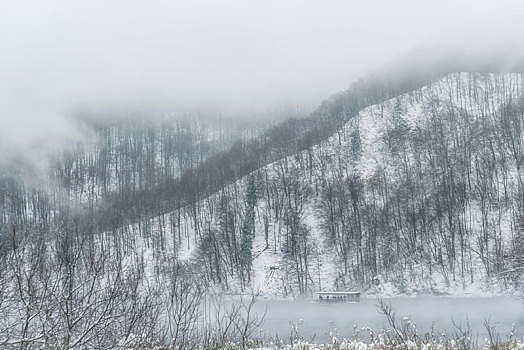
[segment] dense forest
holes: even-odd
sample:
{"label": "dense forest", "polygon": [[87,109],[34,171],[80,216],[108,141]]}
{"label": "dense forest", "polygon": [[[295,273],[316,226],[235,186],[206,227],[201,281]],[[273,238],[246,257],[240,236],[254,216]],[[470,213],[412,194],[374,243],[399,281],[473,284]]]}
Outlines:
{"label": "dense forest", "polygon": [[[0,171],[1,292],[0,299],[0,345],[59,344],[64,347],[109,347],[123,340],[140,342],[130,335],[167,337],[182,345],[197,329],[193,319],[205,293],[254,291],[273,297],[307,295],[320,289],[355,288],[377,294],[392,286],[399,293],[443,293],[472,287],[518,289],[523,270],[524,218],[524,80],[519,73],[490,73],[492,63],[472,67],[442,62],[432,67],[413,65],[376,73],[354,83],[347,91],[332,96],[309,115],[301,110],[284,111],[258,121],[240,123],[234,120],[183,115],[148,118],[100,118],[79,115],[76,120],[91,137],[54,152],[45,170],[5,163]],[[115,330],[108,338],[106,328]]]}
{"label": "dense forest", "polygon": [[448,290],[467,289],[473,285],[483,288],[518,288],[514,260],[521,252],[520,244],[524,193],[522,175],[524,106],[522,77],[516,74],[486,75],[464,73],[450,75],[426,87],[362,110],[333,136],[313,147],[261,168],[207,198],[166,214],[117,230],[119,237],[143,237],[139,245],[152,245],[153,267],[158,274],[166,256],[193,263],[212,285],[237,291],[254,288],[263,292],[272,289],[283,295],[310,293],[323,287],[337,288],[348,287],[373,290],[391,282],[400,293],[444,293]]}

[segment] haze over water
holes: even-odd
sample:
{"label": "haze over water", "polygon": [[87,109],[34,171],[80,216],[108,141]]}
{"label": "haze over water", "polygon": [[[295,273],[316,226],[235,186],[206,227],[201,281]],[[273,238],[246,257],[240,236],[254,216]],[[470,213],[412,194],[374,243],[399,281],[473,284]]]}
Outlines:
{"label": "haze over water", "polygon": [[[513,322],[516,326],[515,335],[517,339],[524,337],[524,309],[520,299],[508,297],[475,297],[461,298],[439,297],[420,297],[416,298],[399,298],[383,299],[386,303],[390,303],[396,311],[397,324],[401,325],[404,317],[408,317],[411,321],[416,323],[420,336],[431,330],[433,322],[436,336],[444,331],[451,335],[458,331],[453,322],[466,330],[468,323],[472,330],[473,338],[482,344],[488,335],[485,326],[485,321],[489,321],[491,326],[495,326],[503,341],[510,332]],[[353,338],[355,324],[360,329],[364,327],[369,327],[375,332],[389,327],[385,316],[377,311],[378,298],[363,298],[361,303],[347,304],[316,304],[307,300],[293,301],[259,301],[255,307],[257,314],[263,314],[267,306],[267,311],[265,321],[262,328],[267,335],[277,336],[288,342],[292,330],[290,322],[296,323],[303,320],[299,326],[300,336],[307,340],[313,339],[317,342],[331,342],[330,333],[340,338]],[[361,331],[361,337],[367,337],[367,332]]]}

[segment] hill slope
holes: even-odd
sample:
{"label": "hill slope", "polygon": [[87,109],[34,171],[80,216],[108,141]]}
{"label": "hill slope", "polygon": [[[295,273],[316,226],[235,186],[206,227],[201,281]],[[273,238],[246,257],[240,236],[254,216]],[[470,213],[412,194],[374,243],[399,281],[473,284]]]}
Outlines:
{"label": "hill slope", "polygon": [[442,293],[463,294],[482,290],[495,292],[513,287],[513,282],[506,274],[517,224],[524,212],[522,164],[524,160],[524,80],[519,74],[494,74],[484,75],[461,73],[450,75],[428,86],[362,110],[338,132],[320,144],[259,169],[207,198],[185,208],[121,229],[122,237],[139,237],[136,243],[145,258],[144,268],[152,274],[161,274],[163,262],[173,259],[189,263],[196,272],[217,288],[235,292],[254,290],[272,298],[296,295],[323,289],[355,288],[382,294]]}

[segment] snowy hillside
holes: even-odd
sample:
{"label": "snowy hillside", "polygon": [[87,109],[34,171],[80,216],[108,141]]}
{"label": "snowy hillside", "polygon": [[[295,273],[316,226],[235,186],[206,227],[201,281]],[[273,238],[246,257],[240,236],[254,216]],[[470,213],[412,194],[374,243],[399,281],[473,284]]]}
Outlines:
{"label": "snowy hillside", "polygon": [[[511,290],[513,283],[505,275],[517,223],[522,212],[522,136],[524,79],[518,74],[484,75],[461,73],[451,75],[423,88],[362,110],[339,131],[323,142],[307,150],[264,167],[204,200],[174,212],[122,228],[122,237],[132,238],[127,245],[151,276],[162,276],[164,262],[175,259],[188,264],[207,279],[214,288],[235,293],[254,291],[266,297],[278,298],[296,296],[320,290],[353,289],[384,295],[498,293]],[[250,177],[256,188],[256,204],[254,208],[254,235],[250,238],[248,194]]]}

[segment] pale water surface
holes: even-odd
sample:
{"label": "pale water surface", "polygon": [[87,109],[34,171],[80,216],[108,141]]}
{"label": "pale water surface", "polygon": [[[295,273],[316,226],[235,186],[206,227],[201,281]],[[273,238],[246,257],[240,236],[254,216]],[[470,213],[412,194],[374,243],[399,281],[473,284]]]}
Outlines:
{"label": "pale water surface", "polygon": [[[430,330],[434,321],[435,333],[445,331],[450,335],[457,331],[452,322],[465,328],[469,324],[473,332],[473,338],[482,344],[487,336],[485,325],[485,320],[489,320],[503,339],[510,333],[513,322],[516,326],[516,335],[517,339],[524,337],[524,305],[522,301],[516,298],[506,297],[474,297],[462,298],[440,297],[420,297],[416,298],[389,298],[383,300],[391,305],[396,311],[396,317],[399,325],[405,316],[417,324],[417,328],[423,333]],[[360,328],[368,326],[374,330],[387,329],[388,325],[385,317],[377,311],[378,298],[365,298],[360,303],[350,304],[315,304],[308,300],[292,301],[258,301],[255,307],[255,311],[260,314],[267,310],[262,332],[271,336],[277,335],[284,340],[289,340],[292,329],[290,322],[297,324],[302,319],[299,329],[300,336],[308,340],[314,339],[315,342],[331,342],[330,333],[339,337],[352,337],[355,325]]]}

